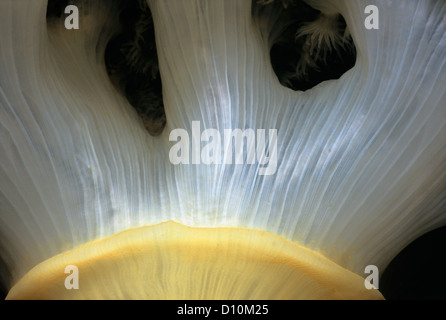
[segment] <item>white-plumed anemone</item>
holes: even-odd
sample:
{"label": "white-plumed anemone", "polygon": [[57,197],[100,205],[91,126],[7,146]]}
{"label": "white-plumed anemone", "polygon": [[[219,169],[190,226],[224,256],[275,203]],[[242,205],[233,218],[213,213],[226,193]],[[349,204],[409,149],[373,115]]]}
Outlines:
{"label": "white-plumed anemone", "polygon": [[[163,135],[156,138],[150,136],[126,101],[110,83],[103,61],[105,46],[112,32],[116,8],[107,1],[80,2],[81,22],[79,30],[65,30],[63,25],[47,24],[45,18],[46,0],[26,1],[2,0],[0,4],[0,217],[1,255],[11,273],[8,284],[11,288],[34,266],[69,249],[132,228],[173,221],[192,227],[233,227],[266,231],[320,253],[341,266],[362,276],[366,265],[376,265],[382,270],[403,247],[425,232],[445,224],[446,148],[446,3],[442,1],[372,1],[380,10],[380,30],[366,30],[364,9],[371,1],[307,1],[311,5],[327,14],[340,13],[345,19],[357,50],[357,64],[339,80],[325,82],[306,92],[295,92],[280,85],[269,61],[268,43],[251,17],[251,0],[150,0],[149,4],[154,19],[167,122]],[[269,176],[258,175],[259,165],[172,165],[169,160],[169,133],[178,127],[192,132],[191,121],[200,121],[201,129],[278,129],[277,172]]]}

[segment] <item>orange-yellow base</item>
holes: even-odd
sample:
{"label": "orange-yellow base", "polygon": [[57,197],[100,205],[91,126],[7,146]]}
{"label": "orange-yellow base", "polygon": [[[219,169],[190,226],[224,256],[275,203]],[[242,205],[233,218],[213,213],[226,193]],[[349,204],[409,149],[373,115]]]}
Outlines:
{"label": "orange-yellow base", "polygon": [[[364,279],[315,252],[286,240],[279,236],[262,231],[230,228],[196,228],[188,227],[172,222],[167,222],[158,225],[128,230],[106,238],[93,241],[43,262],[31,270],[10,290],[7,299],[205,299],[359,299],[384,299],[378,290],[366,290]],[[77,266],[79,289],[66,289],[66,278],[77,275],[64,273],[67,266]]]}

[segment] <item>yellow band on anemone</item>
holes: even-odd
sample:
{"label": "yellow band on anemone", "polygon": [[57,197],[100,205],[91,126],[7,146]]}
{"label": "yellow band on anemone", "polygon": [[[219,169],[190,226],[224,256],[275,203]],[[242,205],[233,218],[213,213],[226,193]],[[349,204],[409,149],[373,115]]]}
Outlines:
{"label": "yellow band on anemone", "polygon": [[[70,251],[58,255],[39,264],[26,274],[9,292],[7,299],[212,299],[384,299],[379,290],[367,290],[364,285],[364,278],[340,266],[318,253],[289,241],[277,235],[262,231],[232,228],[191,228],[171,221],[157,225],[131,229],[109,237],[92,241]],[[70,290],[65,287],[66,280],[70,275],[65,273],[66,266],[77,266],[79,288]]]}

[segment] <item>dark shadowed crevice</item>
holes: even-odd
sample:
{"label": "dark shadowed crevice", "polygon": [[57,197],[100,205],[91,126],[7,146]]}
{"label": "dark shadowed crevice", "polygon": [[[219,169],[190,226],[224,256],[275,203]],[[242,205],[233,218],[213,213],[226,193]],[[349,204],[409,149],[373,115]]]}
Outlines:
{"label": "dark shadowed crevice", "polygon": [[[117,33],[112,36],[107,45],[104,57],[107,71],[114,85],[127,99],[139,115],[145,127],[151,135],[156,136],[161,135],[166,123],[166,119],[162,95],[162,87],[157,54],[153,19],[146,0],[105,0],[115,4],[120,9],[119,17],[115,23]],[[62,24],[66,16],[64,11],[67,5],[88,4],[85,0],[49,0],[47,8],[47,21],[59,19]]]}
{"label": "dark shadowed crevice", "polygon": [[270,51],[271,64],[281,84],[296,91],[306,91],[325,81],[338,79],[356,64],[356,49],[345,20],[340,14],[326,15],[308,5],[304,1],[296,0],[253,0],[253,17],[264,33],[267,33],[268,44]]}
{"label": "dark shadowed crevice", "polygon": [[162,95],[162,87],[155,38],[154,24],[150,10],[145,0],[126,0],[120,2],[121,10],[119,21],[121,31],[112,38],[107,46],[105,54],[105,61],[108,73],[115,84],[123,93],[141,118],[145,127],[151,135],[156,136],[161,134],[166,124],[166,119]]}
{"label": "dark shadowed crevice", "polygon": [[48,0],[46,18],[49,19],[58,19],[62,18],[66,7],[70,4],[75,2],[77,1],[63,0]]}

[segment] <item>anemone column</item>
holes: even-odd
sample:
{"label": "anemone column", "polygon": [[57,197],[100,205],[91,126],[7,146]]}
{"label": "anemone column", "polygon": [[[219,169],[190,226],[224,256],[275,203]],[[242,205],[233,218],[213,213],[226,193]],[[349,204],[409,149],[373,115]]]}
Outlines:
{"label": "anemone column", "polygon": [[[46,1],[7,1],[0,2],[2,42],[0,49],[1,217],[2,257],[9,269],[10,298],[215,298],[222,299],[241,298],[382,298],[378,291],[364,289],[364,268],[371,263],[383,270],[392,257],[417,236],[445,222],[446,148],[445,63],[446,45],[445,2],[433,1],[393,3],[375,1],[381,13],[380,30],[364,29],[364,9],[370,1],[307,1],[326,14],[342,13],[358,50],[356,66],[338,80],[325,82],[306,92],[295,92],[281,86],[269,62],[269,21],[253,22],[250,0],[149,0],[154,20],[168,125],[160,137],[150,137],[124,98],[117,92],[108,79],[103,60],[105,46],[113,31],[118,9],[110,1],[80,2],[81,28],[77,31],[44,22]],[[173,165],[169,160],[170,132],[178,127],[192,133],[192,121],[199,121],[203,129],[278,129],[278,170],[268,177],[257,174],[261,164],[227,165]],[[64,287],[66,265],[79,266],[80,290],[70,291]]]}

